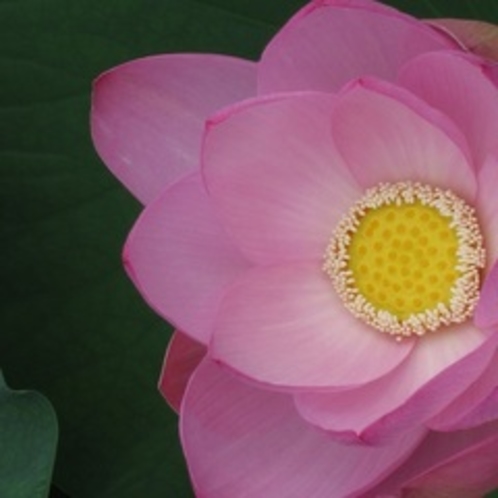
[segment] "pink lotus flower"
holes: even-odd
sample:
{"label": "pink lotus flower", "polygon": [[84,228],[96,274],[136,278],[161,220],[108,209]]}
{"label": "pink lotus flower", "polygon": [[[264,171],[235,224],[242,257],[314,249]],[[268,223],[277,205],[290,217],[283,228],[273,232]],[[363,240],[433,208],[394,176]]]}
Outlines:
{"label": "pink lotus flower", "polygon": [[[137,60],[106,73],[96,82],[92,116],[92,131],[97,150],[106,164],[146,208],[128,238],[124,252],[126,270],[151,307],[186,334],[173,337],[160,388],[180,414],[182,441],[196,493],[203,498],[270,497],[423,496],[475,497],[498,485],[498,463],[494,457],[498,444],[497,354],[498,244],[498,96],[495,69],[442,27],[436,28],[371,0],[316,0],[296,14],[269,44],[258,63],[211,55],[168,55]],[[465,26],[465,41],[476,33]]]}

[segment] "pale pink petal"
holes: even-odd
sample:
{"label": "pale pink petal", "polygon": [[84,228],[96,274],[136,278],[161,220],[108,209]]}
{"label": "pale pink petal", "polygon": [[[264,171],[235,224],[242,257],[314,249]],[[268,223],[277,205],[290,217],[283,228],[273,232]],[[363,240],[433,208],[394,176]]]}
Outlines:
{"label": "pale pink petal", "polygon": [[247,264],[228,238],[216,217],[199,175],[196,173],[186,177],[159,196],[157,200],[148,205],[130,233],[124,249],[123,257],[128,273],[143,296],[155,310],[178,328],[203,344],[209,341],[217,308],[225,289],[247,268]]}
{"label": "pale pink petal", "polygon": [[407,63],[402,69],[399,76],[399,83],[420,97],[432,106],[442,111],[454,121],[464,133],[470,145],[475,164],[479,167],[483,164],[488,154],[498,152],[496,137],[498,133],[498,95],[497,88],[485,73],[486,68],[483,62],[476,58],[457,53],[447,52],[437,52],[423,55]]}
{"label": "pale pink petal", "polygon": [[478,189],[476,207],[480,221],[486,249],[487,265],[488,272],[498,258],[498,165],[498,161],[495,156],[489,156],[485,162],[478,175]]}
{"label": "pale pink petal", "polygon": [[393,371],[378,380],[355,389],[329,393],[300,393],[296,395],[296,404],[301,414],[310,422],[321,428],[335,433],[335,437],[345,440],[377,444],[389,439],[410,427],[422,425],[425,421],[439,412],[478,378],[489,363],[493,354],[495,341],[485,341],[486,336],[469,324],[452,327],[421,338],[407,359]]}
{"label": "pale pink petal", "polygon": [[448,118],[401,88],[373,79],[363,79],[350,86],[342,95],[334,110],[332,122],[333,135],[339,150],[362,186],[371,187],[383,182],[416,181],[451,190],[470,202],[474,199],[476,187],[475,175],[467,158],[467,143],[459,131]]}
{"label": "pale pink petal", "polygon": [[382,483],[362,496],[362,498],[376,498],[380,496],[393,496],[407,498],[478,498],[494,489],[498,484],[498,423],[484,424],[476,429],[446,433],[430,433],[407,461],[396,470]]}
{"label": "pale pink petal", "polygon": [[465,391],[447,407],[435,417],[429,421],[427,425],[432,429],[442,431],[450,431],[474,427],[490,421],[498,419],[498,352],[495,352],[487,368],[479,378]]}
{"label": "pale pink petal", "polygon": [[322,259],[332,233],[338,221],[360,194],[355,181],[334,149],[330,133],[330,117],[334,100],[332,95],[313,93],[301,93],[256,100],[234,108],[213,119],[207,130],[203,150],[204,176],[208,190],[227,228],[241,250],[250,260],[263,264],[295,259]]}
{"label": "pale pink petal", "polygon": [[332,91],[338,89],[349,80],[365,75],[373,75],[394,81],[398,70],[403,63],[419,54],[430,51],[456,47],[456,43],[450,38],[415,19],[373,2],[315,1],[303,9],[284,26],[265,49],[258,70],[259,93],[295,90],[309,90]]}
{"label": "pale pink petal", "polygon": [[169,343],[164,360],[158,386],[159,390],[172,409],[179,412],[186,387],[191,376],[206,354],[206,348],[205,346],[179,331],[176,330]]}
{"label": "pale pink petal", "polygon": [[174,54],[144,58],[122,65],[100,76],[95,82],[92,107],[91,123],[93,140],[98,153],[109,168],[128,189],[143,203],[147,203],[157,196],[162,189],[185,174],[198,168],[201,139],[205,120],[210,113],[224,106],[255,94],[255,63],[219,55]]}
{"label": "pale pink petal", "polygon": [[319,264],[296,264],[286,266],[255,268],[242,277],[234,287],[229,290],[220,308],[211,345],[210,353],[214,359],[243,375],[257,381],[274,386],[294,388],[325,388],[351,386],[370,381],[388,373],[409,354],[414,344],[413,340],[398,341],[369,327],[346,310]]}
{"label": "pale pink petal", "polygon": [[473,53],[492,60],[498,60],[498,28],[496,25],[481,21],[461,19],[436,19],[428,21],[430,24],[443,29],[457,38],[461,44]]}
{"label": "pale pink petal", "polygon": [[306,497],[323,498],[355,496],[365,488],[373,485],[405,460],[423,437],[425,431],[418,429],[405,434],[390,446],[371,448],[341,445],[333,442],[326,434],[315,430],[302,421],[295,411],[291,396],[251,387],[233,378],[212,362],[204,361],[194,374],[185,394],[180,421],[183,446],[196,495],[203,498],[302,498]]}
{"label": "pale pink petal", "polygon": [[480,297],[475,311],[474,320],[477,326],[484,329],[498,328],[498,260],[494,265],[489,273],[487,274],[482,287]]}

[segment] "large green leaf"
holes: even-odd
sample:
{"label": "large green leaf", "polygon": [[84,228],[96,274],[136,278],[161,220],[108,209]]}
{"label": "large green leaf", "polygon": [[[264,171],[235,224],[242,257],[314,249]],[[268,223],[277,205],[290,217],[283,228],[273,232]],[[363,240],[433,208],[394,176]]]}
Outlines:
{"label": "large green leaf", "polygon": [[0,370],[0,497],[5,498],[45,498],[48,494],[55,455],[57,440],[57,422],[52,406],[43,396],[36,392],[28,391],[12,391],[7,387]]}
{"label": "large green leaf", "polygon": [[175,416],[157,394],[156,383],[170,329],[147,308],[123,273],[120,258],[121,245],[140,208],[108,173],[93,152],[88,129],[89,97],[92,79],[102,71],[126,60],[157,52],[180,51],[234,52],[255,58],[278,24],[300,4],[282,0],[277,7],[254,8],[250,3],[227,6],[181,0],[24,0],[0,2],[1,83],[0,106],[0,144],[2,199],[2,248],[6,264],[1,269],[2,293],[0,319],[2,361],[16,383],[42,389],[53,401],[60,418],[61,436],[55,475],[56,483],[73,497],[106,498],[191,496],[190,488],[178,441]]}
{"label": "large green leaf", "polygon": [[419,0],[417,3],[412,0],[385,0],[384,2],[420,18],[447,17],[454,17],[470,19],[477,19],[486,20],[490,22],[498,22],[498,6],[495,0],[465,0],[450,2],[447,0]]}
{"label": "large green leaf", "polygon": [[[192,497],[177,437],[177,420],[161,400],[155,386],[170,328],[147,308],[124,275],[120,260],[121,245],[140,208],[109,174],[93,152],[88,129],[89,98],[92,79],[107,68],[133,58],[159,52],[196,51],[228,53],[255,59],[278,26],[306,1],[302,0],[0,0],[0,73],[0,183],[2,191],[0,240],[6,264],[1,267],[0,360],[15,385],[29,385],[46,393],[55,406],[60,422],[60,443],[55,472],[56,483],[74,498]],[[449,15],[471,16],[497,20],[496,1],[468,0],[451,6],[446,0],[392,1],[393,5],[403,6],[419,16]]]}

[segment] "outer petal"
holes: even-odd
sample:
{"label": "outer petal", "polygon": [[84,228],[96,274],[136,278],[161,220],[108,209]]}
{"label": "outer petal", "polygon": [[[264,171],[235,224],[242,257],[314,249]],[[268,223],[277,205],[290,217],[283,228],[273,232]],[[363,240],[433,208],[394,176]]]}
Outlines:
{"label": "outer petal", "polygon": [[376,444],[397,435],[408,428],[421,425],[428,419],[436,414],[474,382],[490,362],[496,342],[491,340],[485,341],[485,335],[467,324],[453,327],[449,330],[439,332],[421,339],[405,362],[384,377],[372,383],[350,390],[331,393],[304,393],[296,395],[297,406],[301,414],[309,421],[326,430],[335,432],[337,437],[353,441],[357,440]]}
{"label": "outer petal", "polygon": [[356,318],[346,309],[333,289],[329,279],[321,270],[318,264],[295,264],[287,266],[256,268],[247,273],[227,294],[220,308],[210,351],[213,358],[252,379],[275,386],[291,388],[330,388],[356,385],[370,381],[389,372],[409,354],[415,341],[406,340],[400,343],[374,330]]}
{"label": "outer petal", "polygon": [[480,497],[498,486],[498,461],[496,457],[498,453],[498,423],[484,425],[472,430],[447,433],[431,433],[417,449],[407,461],[388,477],[382,484],[365,494],[362,498],[377,498],[381,496],[393,496],[411,498],[419,497],[444,498],[475,498]]}
{"label": "outer petal", "polygon": [[498,149],[496,138],[498,134],[498,92],[496,87],[486,74],[486,66],[479,59],[452,52],[437,52],[423,55],[409,62],[402,68],[399,78],[401,84],[433,106],[448,115],[463,131],[469,142],[476,165],[482,165],[489,153],[497,153]]}
{"label": "outer petal", "polygon": [[330,117],[334,98],[331,94],[301,93],[256,100],[231,109],[212,119],[206,134],[203,153],[204,175],[207,187],[227,227],[243,253],[251,260],[261,264],[272,263],[295,259],[322,259],[331,234],[339,219],[349,208],[360,194],[355,181],[334,149],[330,134]]}
{"label": "outer petal", "polygon": [[398,87],[375,80],[370,79],[359,81],[346,90],[334,110],[332,121],[333,134],[338,148],[362,186],[371,187],[381,182],[417,181],[450,190],[469,201],[474,199],[476,188],[475,175],[468,161],[466,141],[450,120],[408,92],[404,91]]}
{"label": "outer petal", "polygon": [[443,431],[456,430],[470,428],[498,418],[498,352],[495,352],[487,368],[476,381],[440,413],[428,422],[428,426],[433,429]]}
{"label": "outer petal", "polygon": [[182,332],[176,331],[172,337],[168,346],[158,386],[161,393],[173,410],[179,412],[182,399],[188,382],[191,376],[206,354],[206,347],[200,343],[193,340]]}
{"label": "outer petal", "polygon": [[124,249],[123,257],[128,273],[143,296],[156,311],[180,329],[198,341],[205,343],[209,341],[215,314],[225,288],[247,268],[247,264],[225,234],[213,211],[199,175],[197,173],[185,178],[166,191],[145,209],[129,236]]}
{"label": "outer petal", "polygon": [[259,93],[307,89],[325,91],[337,90],[348,81],[363,75],[373,75],[394,81],[400,66],[408,60],[424,52],[457,47],[456,43],[448,37],[415,19],[371,1],[316,1],[303,9],[280,31],[267,47],[262,57],[258,71]]}
{"label": "outer petal", "polygon": [[122,65],[100,76],[95,83],[93,98],[91,124],[94,143],[101,158],[124,185],[143,203],[148,203],[166,186],[198,167],[201,138],[206,117],[219,108],[255,94],[255,63],[224,56],[179,54],[149,57]]}
{"label": "outer petal", "polygon": [[252,388],[226,374],[211,362],[205,361],[197,370],[188,386],[181,412],[181,433],[184,450],[197,496],[204,498],[283,498],[312,498],[349,497],[377,482],[405,459],[417,444],[424,432],[419,429],[405,435],[390,446],[378,448],[364,448],[335,444],[323,433],[316,431],[301,420],[295,411],[290,396]]}

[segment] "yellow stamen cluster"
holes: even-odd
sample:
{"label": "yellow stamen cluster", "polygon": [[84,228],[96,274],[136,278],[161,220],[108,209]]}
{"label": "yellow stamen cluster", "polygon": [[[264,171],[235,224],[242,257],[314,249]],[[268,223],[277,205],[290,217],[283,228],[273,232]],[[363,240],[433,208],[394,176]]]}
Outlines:
{"label": "yellow stamen cluster", "polygon": [[414,335],[421,335],[452,323],[460,323],[471,315],[479,296],[480,270],[484,267],[485,257],[482,238],[474,210],[461,199],[451,192],[418,183],[402,182],[391,184],[382,184],[367,191],[339,223],[326,250],[324,268],[345,305],[352,313],[380,331],[400,338]]}

